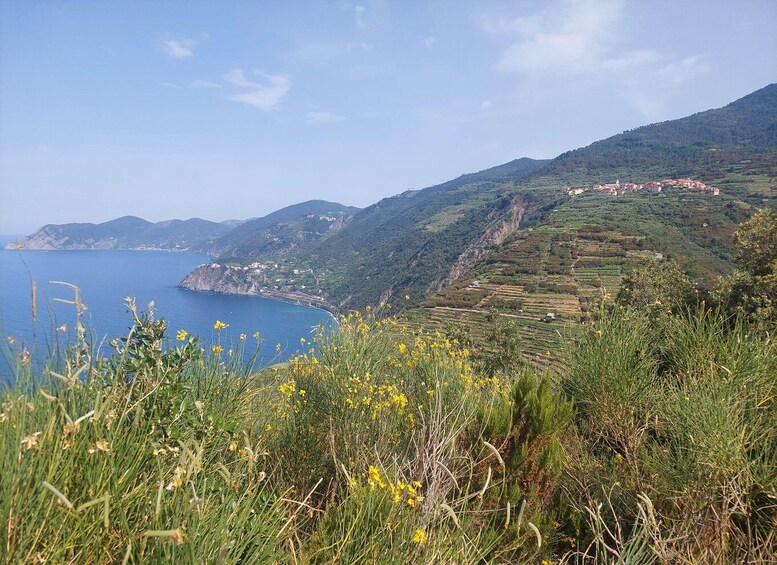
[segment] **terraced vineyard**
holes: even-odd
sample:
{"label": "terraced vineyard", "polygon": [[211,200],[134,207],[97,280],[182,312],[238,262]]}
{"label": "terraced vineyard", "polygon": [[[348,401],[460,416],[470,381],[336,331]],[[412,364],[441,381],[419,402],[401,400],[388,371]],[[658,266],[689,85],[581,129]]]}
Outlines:
{"label": "terraced vineyard", "polygon": [[560,347],[569,333],[579,331],[595,301],[606,293],[613,294],[617,289],[624,269],[641,257],[655,254],[641,250],[635,245],[636,236],[595,226],[565,229],[550,226],[518,232],[497,250],[485,258],[453,285],[427,300],[421,309],[414,311],[409,318],[410,325],[427,330],[449,330],[456,327],[467,327],[475,344],[483,338],[488,324],[487,313],[495,310],[503,317],[515,322],[523,344],[523,355],[526,360],[544,369],[557,370],[562,362]]}
{"label": "terraced vineyard", "polygon": [[668,257],[705,284],[711,285],[731,268],[731,235],[739,222],[749,215],[750,205],[740,199],[724,194],[718,197],[670,189],[660,196],[642,193],[613,197],[590,193],[571,198],[550,213],[542,224],[520,230],[480,260],[471,270],[437,294],[427,299],[420,308],[406,316],[412,326],[428,330],[443,330],[466,327],[475,343],[484,337],[487,326],[487,312],[496,311],[501,316],[514,321],[524,345],[523,357],[541,368],[557,370],[562,362],[561,345],[582,328],[599,299],[607,294],[614,296],[625,271],[642,259]]}

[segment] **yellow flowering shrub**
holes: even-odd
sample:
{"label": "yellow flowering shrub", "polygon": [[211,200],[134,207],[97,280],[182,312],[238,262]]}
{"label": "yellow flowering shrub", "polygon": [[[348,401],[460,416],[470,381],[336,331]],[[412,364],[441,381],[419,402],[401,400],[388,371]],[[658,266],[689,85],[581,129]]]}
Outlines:
{"label": "yellow flowering shrub", "polygon": [[[384,458],[413,448],[413,438],[440,406],[446,411],[474,410],[476,406],[505,398],[506,389],[498,377],[482,377],[474,370],[469,351],[458,347],[443,335],[412,332],[392,318],[376,320],[370,315],[354,312],[340,317],[340,331],[316,336],[312,347],[273,369],[279,395],[275,411],[280,421],[285,423],[287,433],[277,440],[288,455],[300,477],[311,477],[334,466],[333,453],[351,469],[366,456]],[[410,496],[410,506],[418,501]]]}

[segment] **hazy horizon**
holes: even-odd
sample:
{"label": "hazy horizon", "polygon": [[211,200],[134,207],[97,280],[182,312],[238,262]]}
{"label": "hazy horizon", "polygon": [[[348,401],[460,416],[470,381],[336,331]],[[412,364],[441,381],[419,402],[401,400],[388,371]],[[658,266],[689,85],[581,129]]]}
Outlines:
{"label": "hazy horizon", "polygon": [[741,2],[578,0],[515,2],[405,2],[369,1],[321,3],[179,2],[0,2],[0,234],[25,235],[47,223],[100,222],[131,214],[153,221],[198,217],[214,221],[262,216],[288,205],[316,198],[362,207],[411,188],[421,188],[522,157],[549,158],[632,128],[723,106],[777,80],[777,3],[759,0]]}

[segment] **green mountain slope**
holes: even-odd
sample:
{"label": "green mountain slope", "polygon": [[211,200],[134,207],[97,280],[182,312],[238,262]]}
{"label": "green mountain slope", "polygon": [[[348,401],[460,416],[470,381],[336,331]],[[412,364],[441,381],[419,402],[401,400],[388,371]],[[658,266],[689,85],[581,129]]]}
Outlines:
{"label": "green mountain slope", "polygon": [[[690,270],[709,280],[728,269],[728,240],[732,227],[751,205],[777,202],[777,85],[771,85],[724,107],[629,131],[564,154],[550,161],[518,160],[419,191],[411,191],[382,200],[358,213],[342,230],[312,246],[301,246],[284,258],[270,276],[278,290],[311,292],[325,297],[338,308],[357,308],[407,295],[415,305],[469,271],[481,259],[504,243],[513,231],[545,224],[552,210],[576,209],[575,223],[639,231],[644,246],[660,253],[674,255]],[[570,201],[563,188],[616,181],[643,183],[668,177],[690,177],[722,187],[725,197],[714,201],[710,210],[692,217],[683,196],[648,199],[641,193],[632,199],[582,198]],[[690,228],[703,215],[711,228]],[[311,275],[299,277],[301,269]],[[724,203],[729,209],[717,209]]]}
{"label": "green mountain slope", "polygon": [[411,324],[428,329],[465,328],[475,343],[482,342],[493,322],[488,313],[497,310],[502,319],[508,319],[521,337],[523,356],[531,362],[552,369],[561,362],[556,352],[563,335],[576,331],[589,316],[592,305],[606,294],[615,294],[625,271],[646,258],[670,258],[700,284],[711,289],[732,268],[731,237],[737,225],[749,217],[756,206],[777,204],[777,85],[770,85],[721,109],[704,112],[682,119],[643,127],[561,155],[523,184],[537,188],[571,184],[582,186],[614,180],[642,182],[669,177],[691,176],[722,188],[720,196],[670,186],[657,195],[642,191],[611,196],[589,190],[558,205],[536,229],[519,231],[491,251],[461,277],[426,300],[422,308],[409,313]]}
{"label": "green mountain slope", "polygon": [[691,176],[706,180],[722,179],[744,160],[749,174],[766,174],[772,177],[777,176],[777,84],[771,84],[722,108],[701,112],[688,117],[640,127],[562,154],[546,166],[542,174],[568,177],[577,175],[589,180],[591,176],[611,175],[626,171],[646,173],[654,178]]}
{"label": "green mountain slope", "polygon": [[360,209],[321,200],[313,200],[286,207],[263,217],[247,221],[239,225],[223,236],[214,245],[214,253],[221,262],[236,258],[245,261],[256,261],[288,253],[298,247],[311,244],[334,233],[345,225]]}
{"label": "green mountain slope", "polygon": [[317,273],[319,284],[334,303],[342,307],[361,307],[407,294],[417,300],[434,290],[449,274],[468,249],[473,258],[479,254],[478,248],[490,245],[504,234],[517,228],[521,221],[551,204],[552,194],[518,194],[511,189],[517,181],[528,176],[545,162],[523,159],[419,191],[410,191],[381,201],[357,214],[345,228],[313,248],[300,250],[296,258]]}
{"label": "green mountain slope", "polygon": [[731,236],[738,223],[746,219],[753,209],[749,205],[724,194],[715,198],[708,194],[675,189],[658,195],[641,192],[614,197],[591,192],[570,199],[554,210],[542,224],[534,229],[518,231],[486,255],[471,269],[450,285],[430,297],[409,317],[415,325],[429,329],[466,328],[476,342],[482,340],[489,326],[488,313],[495,310],[513,323],[521,338],[525,359],[551,368],[560,362],[556,354],[561,338],[587,319],[592,305],[606,293],[615,295],[624,272],[646,258],[670,257],[704,286],[714,286],[717,277],[731,270]]}

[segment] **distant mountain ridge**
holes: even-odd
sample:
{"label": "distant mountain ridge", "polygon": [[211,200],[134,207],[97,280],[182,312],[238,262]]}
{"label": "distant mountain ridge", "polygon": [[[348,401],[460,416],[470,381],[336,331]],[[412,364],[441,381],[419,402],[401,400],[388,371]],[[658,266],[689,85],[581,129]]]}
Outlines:
{"label": "distant mountain ridge", "polygon": [[361,209],[321,200],[312,200],[284,208],[262,217],[248,220],[230,220],[218,223],[197,218],[186,220],[166,220],[154,223],[135,216],[126,216],[98,224],[88,223],[48,224],[31,235],[6,245],[7,249],[50,250],[125,249],[150,249],[199,252],[214,257],[238,256],[244,259],[256,259],[287,252],[301,245],[312,243],[337,231]]}
{"label": "distant mountain ridge", "polygon": [[17,248],[38,250],[121,249],[151,249],[206,252],[212,241],[232,229],[226,225],[197,218],[185,220],[167,220],[155,223],[133,216],[126,216],[98,224],[89,223],[51,224],[44,226],[31,235],[16,242],[9,243],[6,248],[13,249]]}

